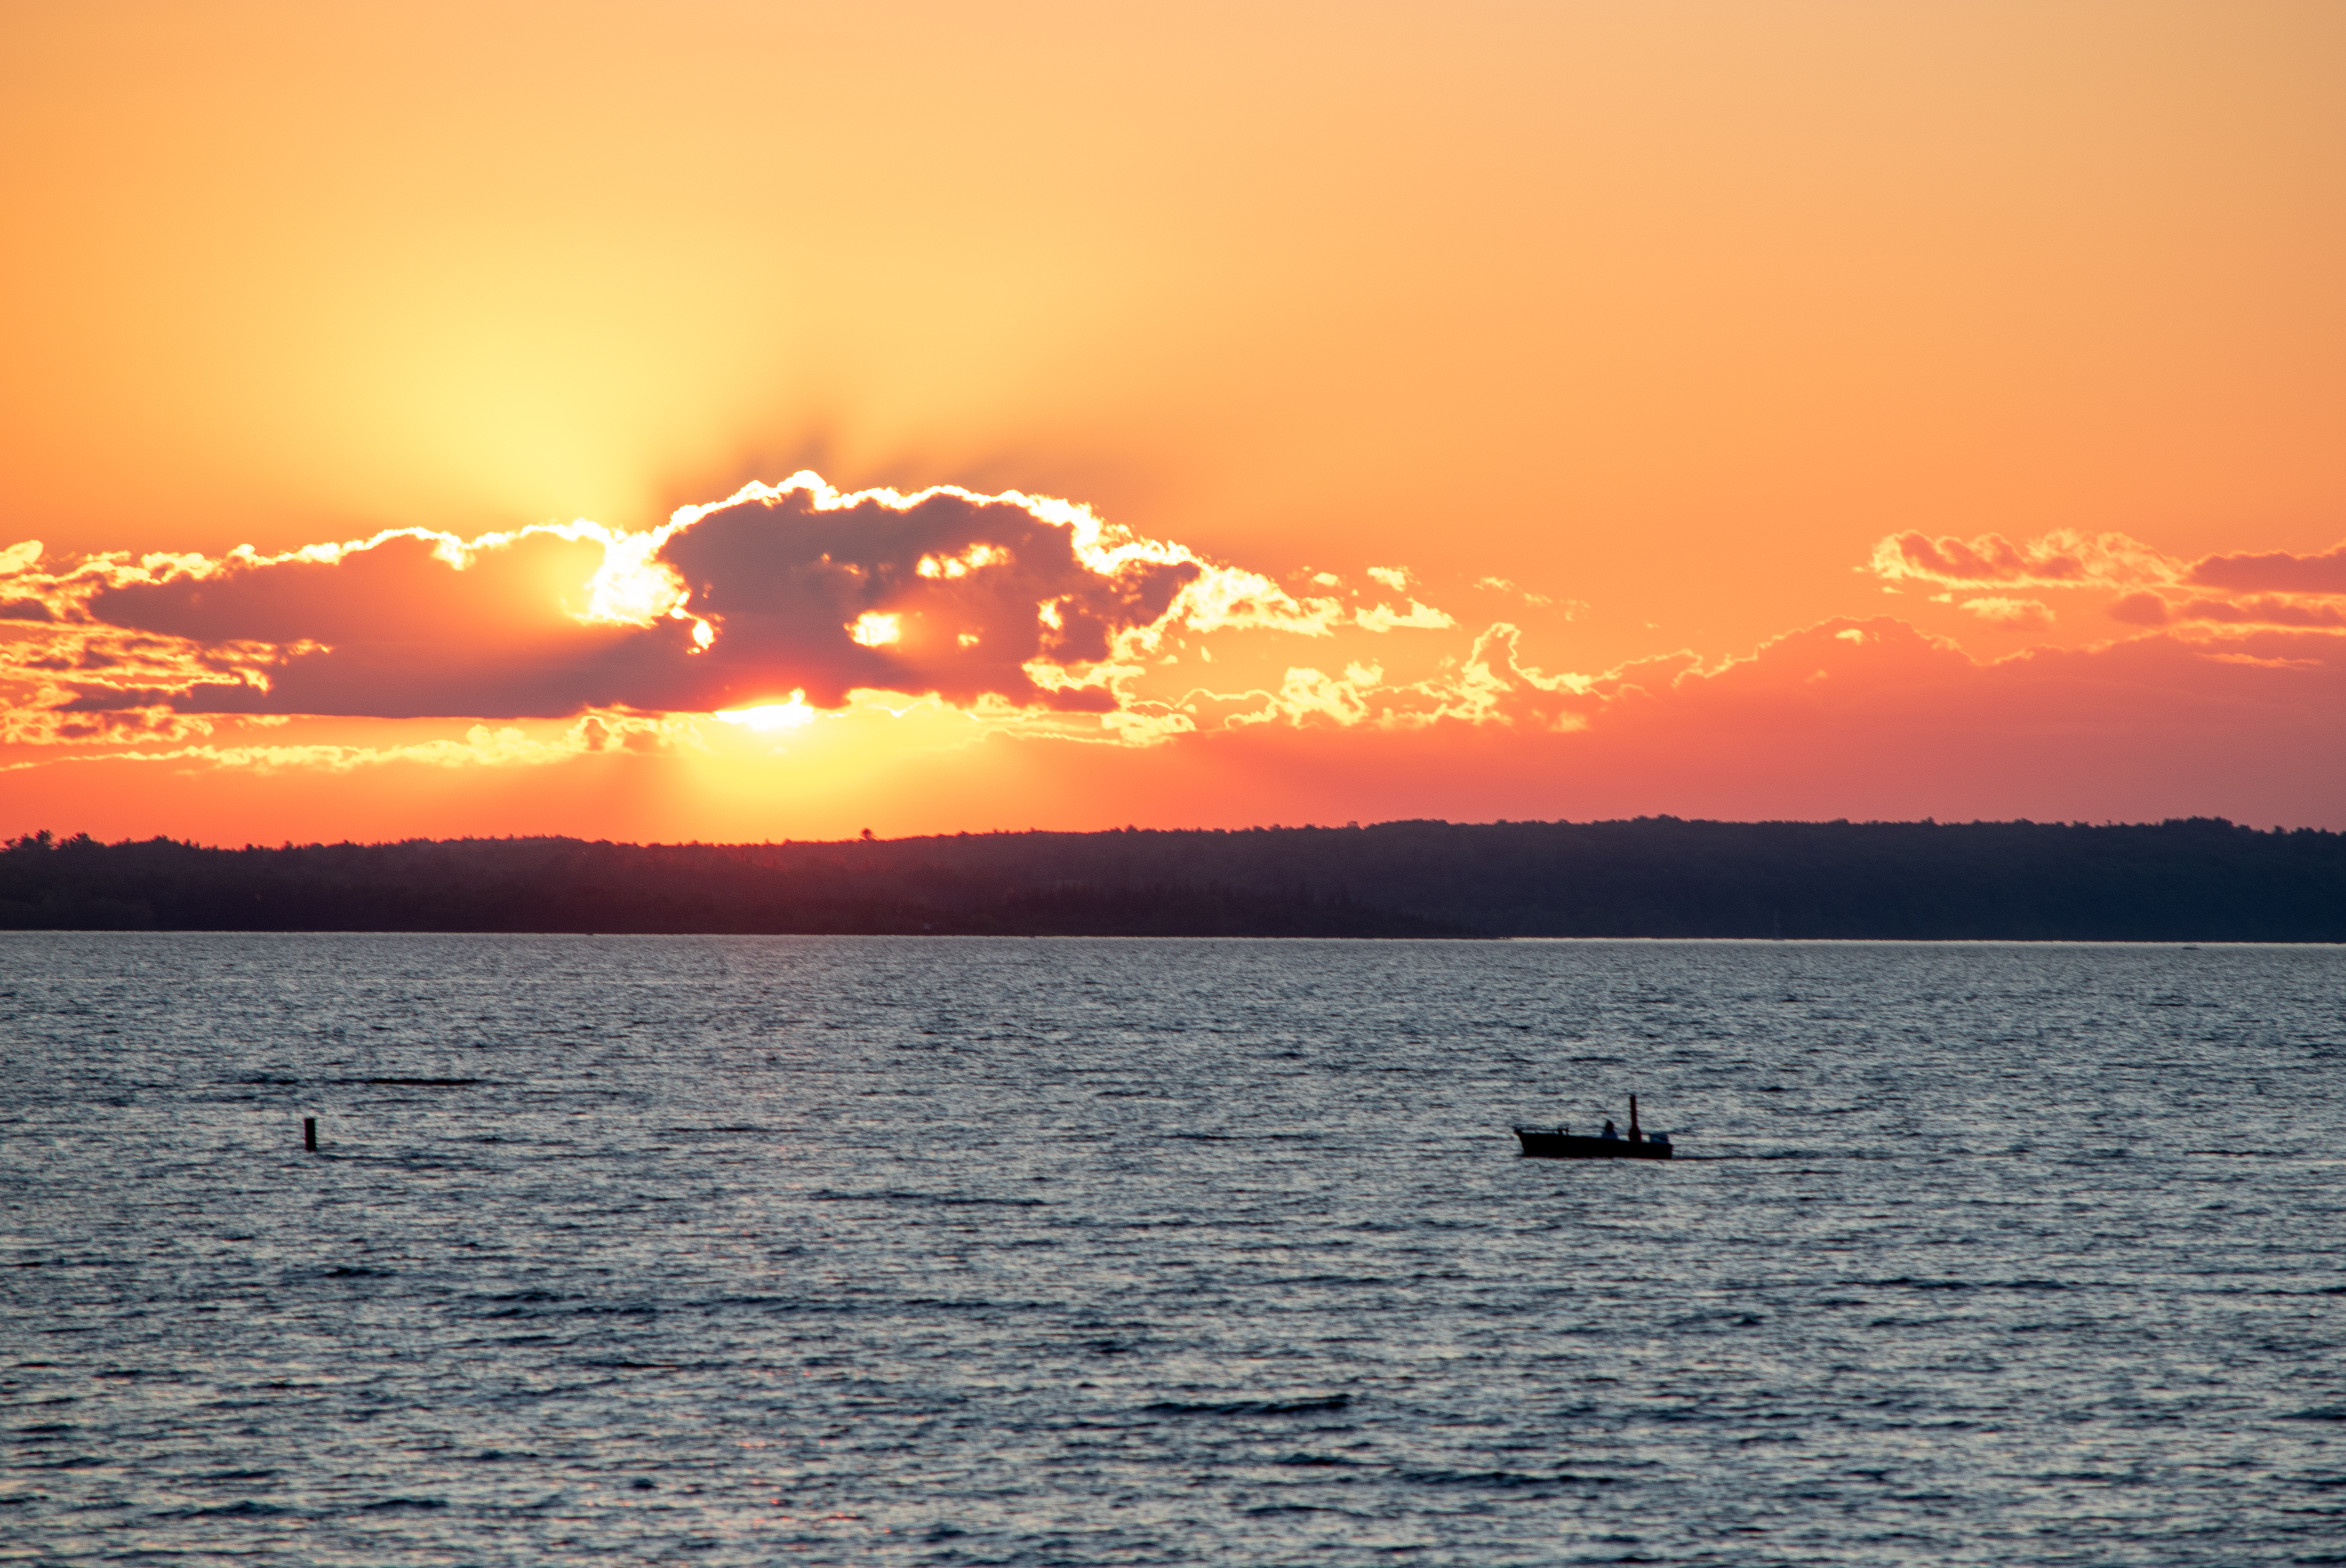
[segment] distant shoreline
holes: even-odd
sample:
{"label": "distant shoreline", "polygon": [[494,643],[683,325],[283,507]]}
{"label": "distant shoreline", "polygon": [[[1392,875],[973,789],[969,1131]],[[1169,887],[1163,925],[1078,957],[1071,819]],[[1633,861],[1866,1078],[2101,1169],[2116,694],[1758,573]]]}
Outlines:
{"label": "distant shoreline", "polygon": [[1836,947],[2091,949],[2142,948],[2181,952],[2232,949],[2259,952],[2300,948],[2326,952],[2346,944],[2330,941],[2182,941],[2171,939],[2025,938],[1938,938],[1568,937],[1452,935],[1405,937],[1202,935],[1094,933],[738,932],[586,932],[574,931],[297,929],[265,927],[188,929],[162,927],[0,926],[0,941],[13,937],[91,935],[112,938],[259,937],[428,938],[459,936],[545,939],[699,942],[715,940],[753,941],[1003,942],[1250,942],[1498,945],[1678,946],[1832,948]]}
{"label": "distant shoreline", "polygon": [[2346,942],[2346,835],[2316,830],[2259,831],[2208,818],[2145,825],[1708,822],[1660,817],[1613,822],[1390,822],[1367,827],[1007,833],[779,844],[638,845],[548,838],[217,849],[161,840],[112,844],[34,833],[0,846],[0,930],[413,932],[615,935],[895,935],[2326,943]]}

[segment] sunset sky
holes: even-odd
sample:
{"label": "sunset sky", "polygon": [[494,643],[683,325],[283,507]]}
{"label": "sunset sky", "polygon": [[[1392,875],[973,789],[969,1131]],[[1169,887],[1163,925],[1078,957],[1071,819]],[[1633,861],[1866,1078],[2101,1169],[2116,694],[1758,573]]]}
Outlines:
{"label": "sunset sky", "polygon": [[15,0],[0,33],[0,829],[240,842],[515,833],[708,841],[1012,829],[1641,816],[2235,820],[2346,829],[2346,10],[2335,3],[1336,5],[125,4]]}

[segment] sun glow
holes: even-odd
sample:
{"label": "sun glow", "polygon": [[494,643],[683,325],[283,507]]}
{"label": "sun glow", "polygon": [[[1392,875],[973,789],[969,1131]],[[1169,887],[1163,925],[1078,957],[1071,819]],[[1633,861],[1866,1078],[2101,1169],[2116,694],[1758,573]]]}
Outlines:
{"label": "sun glow", "polygon": [[898,643],[902,636],[901,616],[892,613],[868,611],[860,616],[848,628],[853,641],[866,647],[878,647]]}
{"label": "sun glow", "polygon": [[786,702],[719,711],[712,716],[719,721],[761,732],[799,728],[811,723],[817,713],[805,700],[804,690],[794,690]]}
{"label": "sun glow", "polygon": [[[654,554],[665,539],[657,533],[624,533],[594,527],[591,535],[604,548],[604,560],[588,583],[588,605],[583,619],[609,623],[648,626],[667,615],[681,617],[688,593],[674,570],[655,561]],[[583,533],[593,526],[581,521],[571,525]]]}
{"label": "sun glow", "polygon": [[1010,559],[1010,552],[1001,547],[978,542],[957,556],[943,557],[933,555],[922,556],[915,569],[920,576],[929,579],[952,579],[963,577],[971,571],[993,565],[1005,563]]}

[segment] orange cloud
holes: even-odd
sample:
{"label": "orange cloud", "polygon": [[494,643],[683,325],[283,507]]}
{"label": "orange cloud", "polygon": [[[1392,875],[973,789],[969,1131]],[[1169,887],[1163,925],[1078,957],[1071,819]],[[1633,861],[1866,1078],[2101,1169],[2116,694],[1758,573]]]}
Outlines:
{"label": "orange cloud", "polygon": [[2241,591],[2270,591],[2296,594],[2346,595],[2346,543],[2310,556],[2282,552],[2213,555],[2192,564],[2184,579],[2189,583]]}
{"label": "orange cloud", "polygon": [[[37,543],[0,554],[0,605],[15,626],[0,634],[0,681],[10,688],[8,738],[35,745],[185,738],[193,714],[558,719],[588,711],[756,714],[842,709],[858,691],[937,699],[991,723],[1088,714],[1092,738],[1147,742],[1195,728],[1209,711],[1359,722],[1359,660],[1341,681],[1294,668],[1276,690],[1180,702],[1177,677],[1151,674],[1212,636],[1258,634],[1320,639],[1453,629],[1451,616],[1418,600],[1351,609],[1338,597],[1295,598],[1267,576],[1109,525],[1080,504],[1014,492],[987,495],[954,487],[842,494],[804,472],[780,485],[751,484],[722,502],[681,509],[660,529],[627,535],[583,521],[467,538],[412,528],[277,554],[99,555],[42,571]],[[1374,568],[1378,581],[1407,580],[1400,569]]]}
{"label": "orange cloud", "polygon": [[1962,600],[1961,608],[1989,622],[2000,625],[2039,627],[2050,626],[2055,618],[2048,606],[2040,600],[1997,596],[1986,596]]}
{"label": "orange cloud", "polygon": [[1912,531],[1879,540],[1872,555],[1871,568],[1885,580],[1925,583],[1958,588],[2024,585],[2045,588],[2204,586],[2243,592],[2316,596],[2346,595],[2346,544],[2312,555],[2281,552],[2217,554],[2185,563],[2119,533],[2087,535],[2058,530],[2018,545],[1994,533],[1965,540],[1950,535],[1933,539]]}
{"label": "orange cloud", "polygon": [[[2161,810],[2252,814],[2222,798],[2214,773],[2310,765],[2336,750],[2346,660],[2346,600],[2320,591],[2329,556],[2231,555],[2183,565],[2120,536],[1884,540],[1874,569],[1944,586],[1936,597],[1998,626],[2046,626],[2053,609],[2015,585],[2121,591],[2109,614],[2149,633],[1985,662],[1897,618],[1828,619],[1722,660],[1683,648],[1582,672],[1535,653],[1512,621],[1471,628],[1414,596],[1398,566],[1364,573],[1402,605],[1290,594],[1269,575],[1114,527],[1080,504],[1019,493],[838,491],[804,473],[626,535],[584,522],[465,538],[413,529],[275,554],[103,555],[48,565],[31,544],[0,552],[0,730],[14,782],[122,761],[128,777],[375,779],[525,772],[546,780],[675,766],[729,779],[804,778],[807,758],[885,798],[890,768],[944,767],[978,780],[1015,757],[1024,784],[930,791],[970,820],[914,820],[899,830],[981,824],[997,809],[1031,826],[1047,779],[1095,776],[1079,754],[1151,755],[1157,773],[1122,777],[1127,815],[1194,820],[1198,771],[1277,756],[1335,800],[1321,815],[1531,813],[1912,814],[1955,809],[1942,790],[1968,780],[1973,813],[2108,809],[2015,783],[2048,771],[2082,789],[2096,768],[2210,775],[2207,789],[2154,800]],[[2294,591],[2190,593],[2201,573],[2292,584]],[[241,734],[299,716],[297,733]]]}
{"label": "orange cloud", "polygon": [[1145,747],[1120,744],[1083,714],[1003,723],[930,701],[898,709],[862,700],[832,714],[783,702],[734,724],[619,714],[433,729],[428,725],[294,721],[289,733],[256,738],[228,733],[251,718],[219,718],[222,732],[139,753],[82,751],[7,774],[20,824],[72,823],[105,832],[197,832],[214,839],[553,830],[650,838],[850,836],[867,824],[887,834],[971,829],[1445,818],[1631,816],[2127,819],[2214,813],[2256,822],[2346,826],[2346,633],[2205,627],[1984,661],[1894,618],[1823,621],[1719,663],[1683,653],[1624,664],[1596,676],[1545,672],[1526,660],[1514,627],[1492,627],[1433,678],[1403,680],[1370,663],[1328,671],[1299,667],[1226,702],[1195,695],[1196,712]]}
{"label": "orange cloud", "polygon": [[[190,767],[268,773],[322,773],[337,775],[404,763],[444,769],[549,766],[607,752],[697,749],[688,724],[678,719],[618,713],[591,713],[549,734],[541,727],[471,725],[461,736],[388,745],[352,744],[345,742],[218,743],[203,740],[157,749],[117,751],[85,758],[178,773]],[[87,715],[87,722],[107,727],[104,739],[178,740],[214,734],[213,724],[177,718],[167,724],[126,724],[123,714]]]}
{"label": "orange cloud", "polygon": [[[100,557],[50,575],[30,570],[37,545],[13,550],[4,590],[18,621],[48,628],[11,641],[8,672],[68,694],[62,709],[557,718],[592,708],[705,711],[805,693],[834,708],[857,687],[1096,711],[1116,706],[1096,673],[1128,634],[1183,617],[1231,625],[1309,619],[1308,612],[1246,574],[1219,573],[1184,549],[1133,537],[1063,502],[950,490],[842,495],[805,473],[779,487],[751,486],[722,504],[686,509],[653,535],[618,535],[585,523],[463,541],[411,530],[278,555]],[[1211,579],[1209,594],[1184,602],[1184,591]]]}
{"label": "orange cloud", "polygon": [[1872,554],[1872,569],[1883,579],[1932,584],[1960,588],[2007,586],[2063,587],[2131,585],[2172,580],[2173,563],[2155,550],[2122,534],[2085,535],[2063,529],[2017,545],[1999,534],[1983,534],[1967,541],[1950,535],[1933,539],[1913,530],[1880,540]]}
{"label": "orange cloud", "polygon": [[2112,604],[2109,612],[2113,618],[2130,625],[2156,626],[2195,622],[2218,626],[2309,628],[2346,628],[2346,606],[2271,594],[2236,600],[2197,597],[2173,603],[2147,591],[2126,595]]}
{"label": "orange cloud", "polygon": [[[2122,624],[2152,627],[2191,623],[2239,626],[2325,628],[2346,626],[2346,606],[2333,601],[2346,596],[2346,545],[2313,555],[2280,552],[2220,554],[2188,562],[2171,557],[2123,535],[2055,532],[2017,545],[1999,535],[1932,539],[1912,531],[1879,541],[1870,564],[1876,575],[1893,582],[1916,582],[1945,586],[1941,600],[1953,603],[1964,588],[2024,585],[2043,589],[2121,589],[2106,612]],[[1994,624],[2049,626],[2054,613],[2040,600],[1994,595],[1961,600],[1961,607]],[[2191,586],[2232,590],[2228,596],[2189,595]]]}
{"label": "orange cloud", "polygon": [[[1504,637],[1483,645],[1480,721],[1443,722],[1439,745],[1409,729],[1364,722],[1333,733],[1262,725],[1198,740],[1188,765],[1249,781],[1250,820],[1320,821],[1409,817],[1585,819],[1658,814],[1729,818],[2150,820],[2200,813],[2266,823],[2346,827],[2346,635],[2270,631],[2134,637],[2088,649],[2038,648],[1992,662],[1887,617],[1824,623],[1771,639],[1748,656],[1708,666],[1685,656],[1627,666],[1586,681],[1531,680]],[[1143,780],[1099,758],[1084,775],[1103,788],[1115,778],[1132,802]]]}

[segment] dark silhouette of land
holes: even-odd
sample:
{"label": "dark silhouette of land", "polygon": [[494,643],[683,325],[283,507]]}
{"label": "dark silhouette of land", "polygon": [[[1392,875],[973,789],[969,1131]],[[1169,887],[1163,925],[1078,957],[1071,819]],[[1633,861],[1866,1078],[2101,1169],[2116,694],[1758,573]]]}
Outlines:
{"label": "dark silhouette of land", "polygon": [[2206,818],[2145,825],[1714,822],[1660,818],[1592,823],[1401,821],[1361,827],[994,834],[819,843],[639,846],[556,838],[215,849],[163,840],[110,844],[35,833],[0,847],[0,928],[657,933],[907,933],[1365,937],[1504,936],[2346,942],[2346,834],[2308,830],[2263,832]]}

